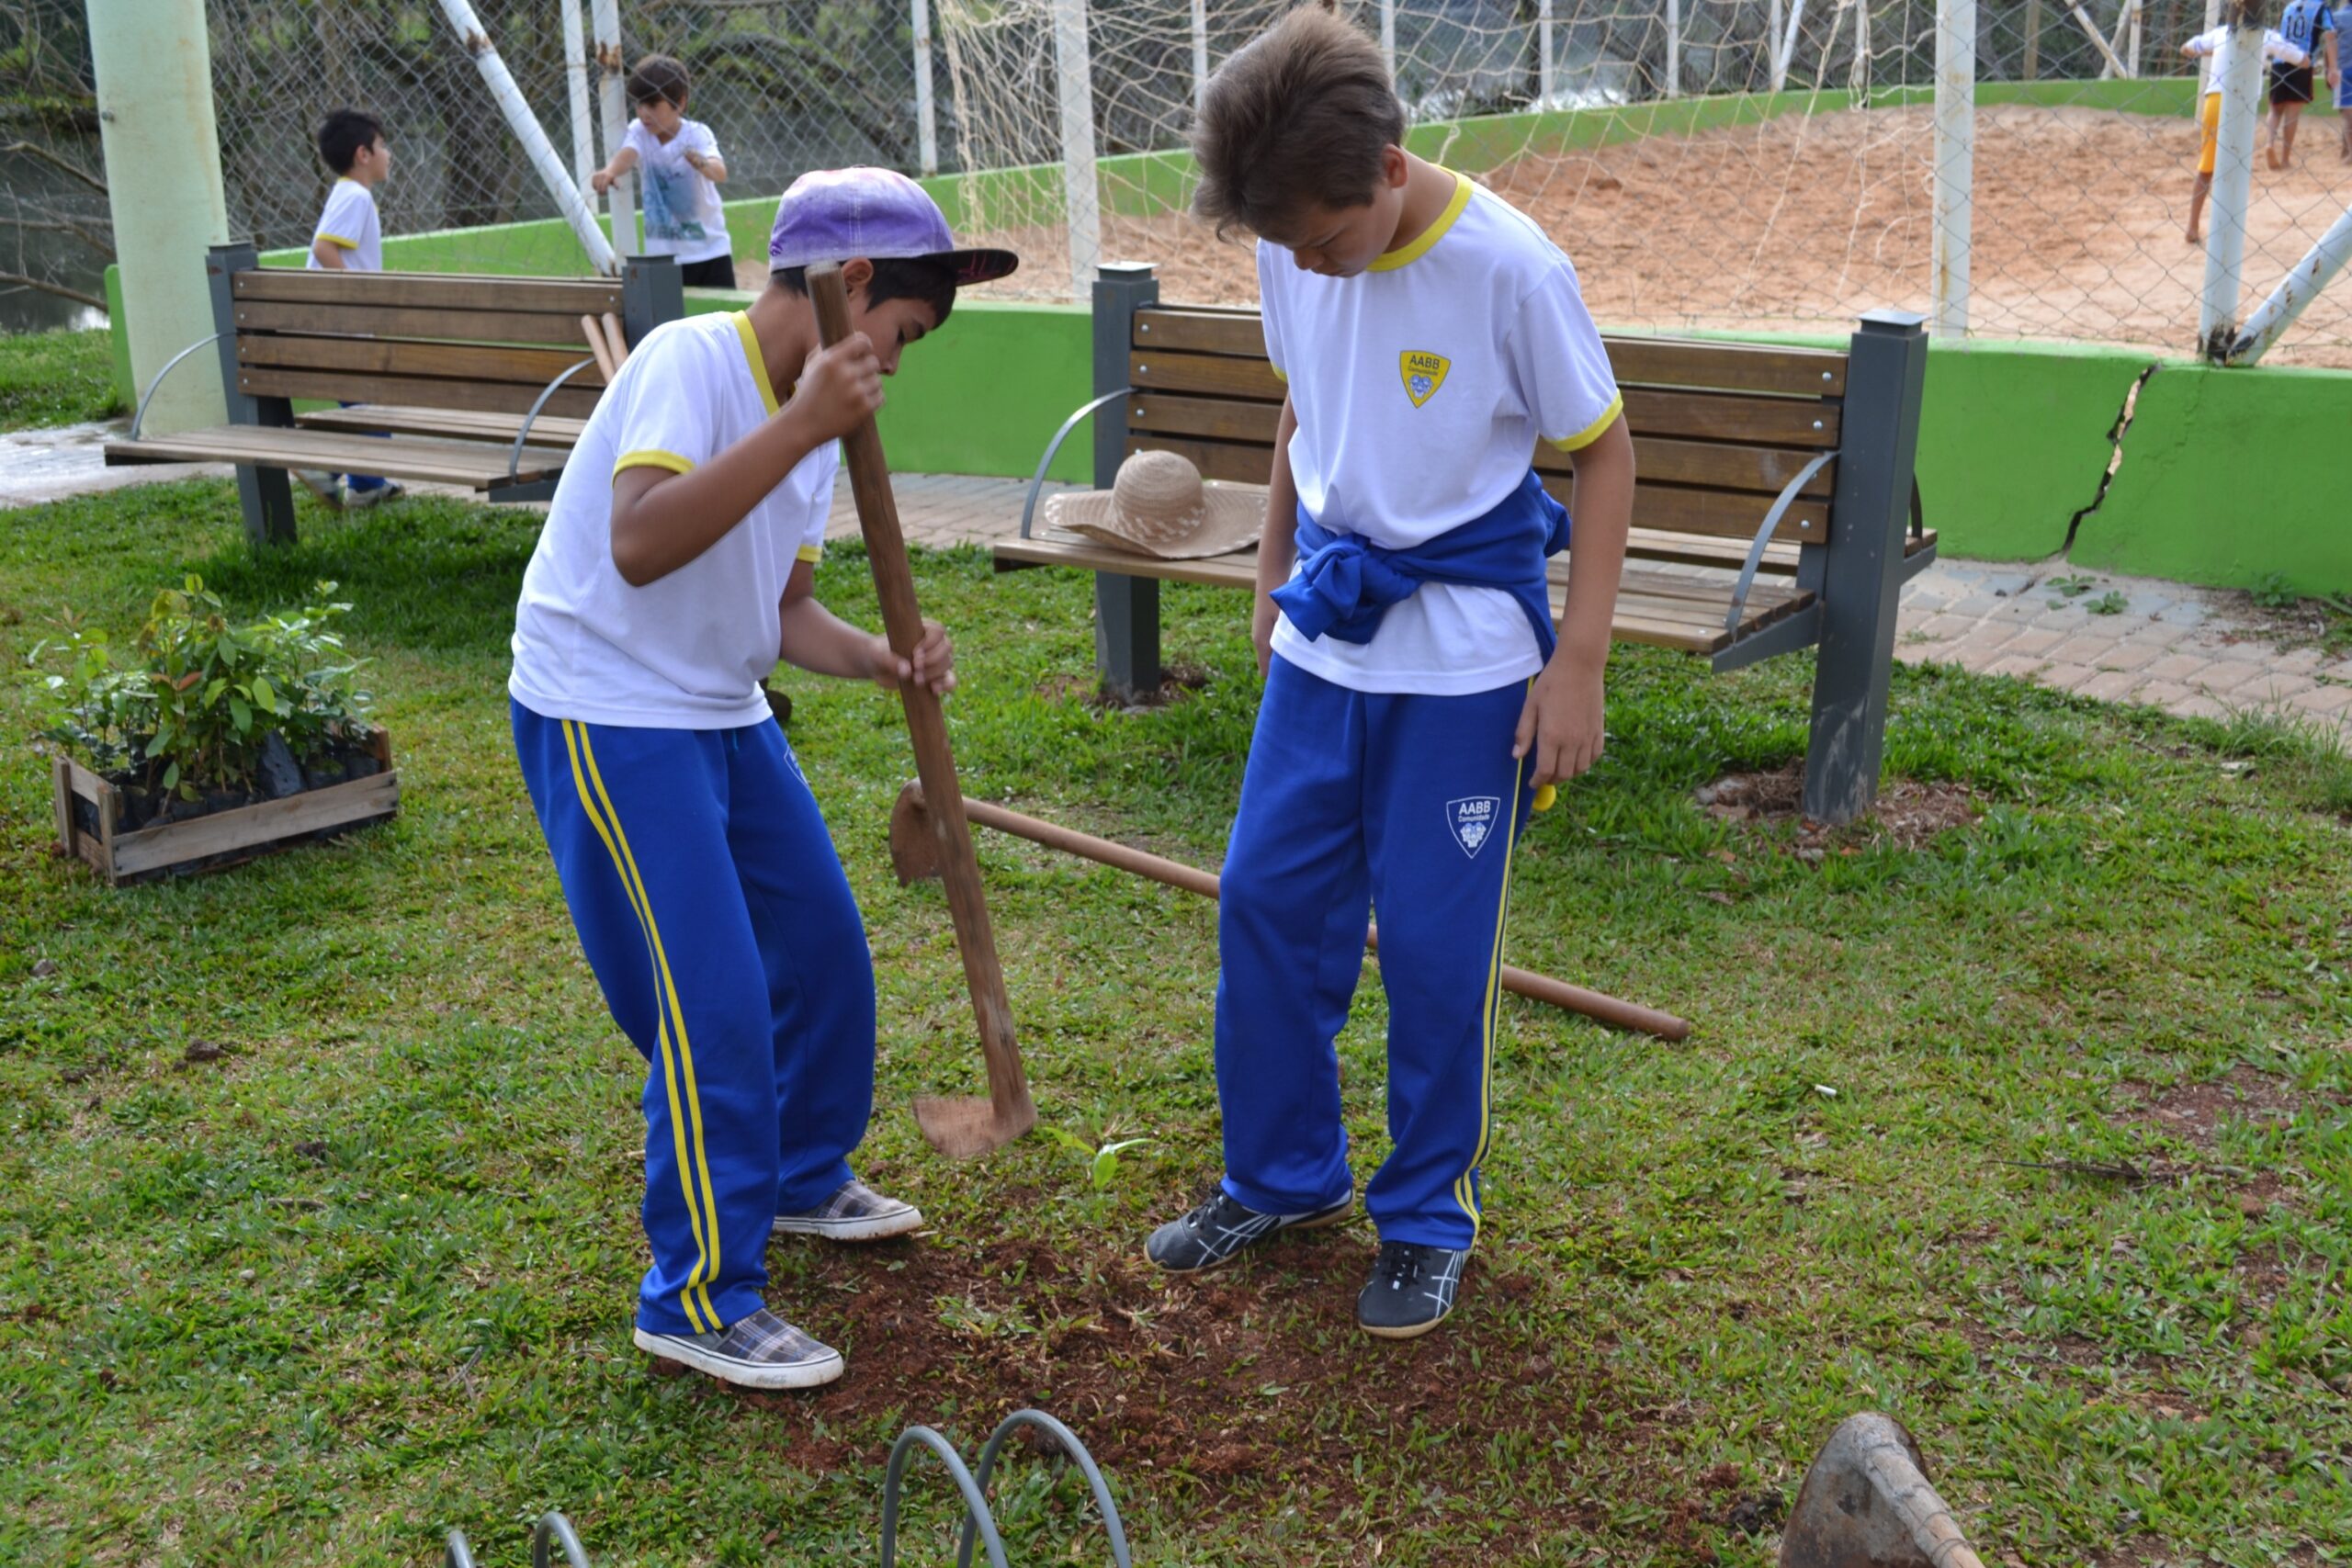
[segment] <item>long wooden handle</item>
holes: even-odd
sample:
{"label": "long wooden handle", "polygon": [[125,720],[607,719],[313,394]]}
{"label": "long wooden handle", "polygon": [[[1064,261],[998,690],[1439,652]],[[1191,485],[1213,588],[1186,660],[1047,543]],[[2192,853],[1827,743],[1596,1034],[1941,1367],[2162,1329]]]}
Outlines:
{"label": "long wooden handle", "polygon": [[605,312],[600,317],[615,373],[626,364],[631,353],[622,323],[617,315],[612,312]]}
{"label": "long wooden handle", "polygon": [[[930,689],[910,679],[899,686],[918,770],[940,842],[944,887],[980,1036],[993,1104],[1000,1108],[1028,1103],[1028,1091],[940,700]],[[924,632],[878,432],[870,415],[842,441],[890,648],[901,658],[910,659]],[[821,343],[830,347],[851,334],[846,292],[836,264],[810,265],[806,276]]]}
{"label": "long wooden handle", "polygon": [[616,372],[609,348],[594,315],[583,314],[580,318],[580,323],[591,354],[606,383],[610,383]]}
{"label": "long wooden handle", "polygon": [[[1220,896],[1221,879],[1215,874],[982,801],[961,803],[970,820],[1028,840],[1214,899]],[[1675,1042],[1687,1039],[1693,1026],[1685,1019],[1544,975],[1505,964],[1499,976],[1506,990],[1621,1028]],[[1379,934],[1374,927],[1368,931],[1366,944],[1376,953]]]}

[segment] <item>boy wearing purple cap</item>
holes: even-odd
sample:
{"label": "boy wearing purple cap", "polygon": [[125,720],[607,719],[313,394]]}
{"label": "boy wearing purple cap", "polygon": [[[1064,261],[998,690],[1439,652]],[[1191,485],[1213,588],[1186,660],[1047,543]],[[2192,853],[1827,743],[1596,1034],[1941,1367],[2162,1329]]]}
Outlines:
{"label": "boy wearing purple cap", "polygon": [[[647,1061],[644,1222],[653,1258],[640,1285],[634,1338],[639,1348],[745,1387],[806,1388],[840,1376],[843,1359],[763,1304],[765,1245],[775,1231],[856,1242],[905,1234],[922,1224],[919,1211],[858,1182],[847,1163],[871,1116],[876,1002],[863,922],[804,774],[765,703],[760,682],[780,660],[819,673],[953,689],[952,648],[935,622],[910,660],[897,659],[883,637],[840,622],[810,595],[845,433],[877,408],[902,351],[946,320],[958,286],[1004,276],[1017,263],[1008,252],[957,250],[936,206],[914,183],[888,171],[858,169],[806,175],[782,197],[770,245],[772,282],[745,312],[694,316],[662,325],[639,345],[593,412],[564,472],[524,581],[512,643],[511,717],[521,767],[587,959],[616,1021]],[[841,260],[855,332],[820,352],[804,268],[818,260]]]}

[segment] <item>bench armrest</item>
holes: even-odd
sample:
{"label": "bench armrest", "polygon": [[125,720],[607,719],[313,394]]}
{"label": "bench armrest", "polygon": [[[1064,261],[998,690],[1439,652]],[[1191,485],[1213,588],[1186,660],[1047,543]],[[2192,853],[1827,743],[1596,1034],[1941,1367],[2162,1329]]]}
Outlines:
{"label": "bench armrest", "polygon": [[172,369],[198,350],[218,341],[224,333],[216,332],[185,347],[176,353],[156,372],[141,393],[136,406],[128,439],[134,441],[139,439],[144,416],[160,384]]}
{"label": "bench armrest", "polygon": [[558,375],[541,390],[523,420],[510,451],[507,479],[511,482],[514,479],[529,431],[549,400],[572,376],[594,364],[594,357],[575,363]]}
{"label": "bench armrest", "polygon": [[1725,634],[1736,637],[1747,595],[1777,525],[1804,486],[1838,454],[1835,448],[1815,457],[1781,491],[1764,518],[1744,562],[1725,616]]}
{"label": "bench armrest", "polygon": [[1099,396],[1081,406],[1065,421],[1048,443],[1029,485],[1021,521],[1019,536],[1024,540],[1031,537],[1032,523],[1041,490],[1050,466],[1065,440],[1081,422],[1110,403],[1131,394],[1132,387],[1123,387],[1114,391]]}

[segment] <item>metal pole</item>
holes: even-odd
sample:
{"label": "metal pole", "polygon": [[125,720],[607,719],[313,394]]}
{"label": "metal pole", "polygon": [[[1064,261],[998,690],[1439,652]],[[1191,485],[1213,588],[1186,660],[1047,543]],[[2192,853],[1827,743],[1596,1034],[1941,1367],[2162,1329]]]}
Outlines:
{"label": "metal pole", "polygon": [[592,175],[597,166],[594,149],[594,114],[589,85],[589,64],[584,27],[580,9],[580,0],[558,0],[560,9],[565,65],[573,146],[575,184],[583,194],[590,191]]}
{"label": "metal pole", "polygon": [[577,186],[566,175],[560,159],[467,0],[440,0],[443,12],[473,59],[510,129],[582,245],[594,271],[609,276],[617,270],[612,247],[606,243],[594,214]]}
{"label": "metal pole", "polygon": [[933,91],[933,48],[929,0],[911,0],[911,13],[921,172],[927,177],[938,173],[936,122]]}
{"label": "metal pole", "polygon": [[1210,75],[1205,0],[1191,0],[1190,14],[1194,86],[1193,98],[1196,117],[1204,107],[1205,89]]}
{"label": "metal pole", "polygon": [[2231,61],[2227,77],[2217,84],[2222,95],[2205,273],[2199,323],[2199,350],[2211,359],[2223,360],[2235,344],[2253,161],[2264,71],[2263,26],[2253,0],[2229,0]]}
{"label": "metal pole", "polygon": [[2226,359],[2230,365],[2249,366],[2256,362],[2352,257],[2352,209],[2347,209],[2287,276],[2265,302],[2247,320]]}
{"label": "metal pole", "polygon": [[2129,74],[2136,80],[2141,70],[2143,27],[2143,7],[2140,0],[2126,0],[2129,18],[2127,39],[2126,63]]}
{"label": "metal pole", "polygon": [[2108,39],[2104,37],[2079,1],[2071,6],[2072,15],[2103,60],[2101,77],[2126,75],[2123,62]]}
{"label": "metal pole", "polygon": [[1089,299],[1100,250],[1100,201],[1097,179],[1087,0],[1052,0],[1068,239],[1072,299]]}
{"label": "metal pole", "polygon": [[1976,0],[1939,0],[1937,22],[1937,53],[1934,111],[1932,276],[1934,330],[1938,336],[1964,337],[1968,329],[1973,209],[1973,101],[1976,24]]}
{"label": "metal pole", "polygon": [[1783,39],[1779,47],[1773,63],[1771,89],[1775,94],[1782,91],[1785,87],[1801,27],[1805,4],[1805,0],[1792,0]]}
{"label": "metal pole", "polygon": [[[608,156],[618,152],[624,142],[629,116],[625,89],[626,64],[622,50],[618,0],[593,0],[593,21],[600,75],[599,95],[603,139]],[[617,178],[607,191],[612,251],[620,258],[635,254],[641,249],[638,230],[632,173]]]}
{"label": "metal pole", "polygon": [[[217,328],[203,253],[228,240],[228,225],[210,75],[202,63],[209,59],[204,0],[89,0],[88,16],[98,118],[124,300],[125,326],[135,387],[145,387],[174,356]],[[155,392],[149,421],[160,434],[223,423],[226,408],[222,381],[185,370]]]}
{"label": "metal pole", "polygon": [[1763,42],[1763,53],[1769,80],[1777,56],[1778,41],[1781,32],[1784,11],[1782,0],[1769,0],[1768,24]]}
{"label": "metal pole", "polygon": [[1537,34],[1539,97],[1539,108],[1552,107],[1555,88],[1553,40],[1554,18],[1554,0],[1539,0]]}
{"label": "metal pole", "polygon": [[[2208,56],[2199,59],[2199,90],[2188,112],[2192,120],[2199,118],[2203,97],[2214,90],[2211,80],[2212,59]],[[2208,32],[2220,24],[2223,0],[2205,0],[2203,30]]]}
{"label": "metal pole", "polygon": [[1850,76],[1850,86],[1859,95],[1858,105],[1866,107],[1871,78],[1871,0],[1855,0],[1857,10],[1857,26],[1854,65]]}
{"label": "metal pole", "polygon": [[1395,0],[1380,0],[1380,45],[1385,67],[1393,81],[1396,74],[1396,10]]}
{"label": "metal pole", "polygon": [[1661,85],[1662,96],[1672,97],[1679,94],[1679,61],[1681,37],[1679,0],[1667,0],[1667,29],[1665,78]]}

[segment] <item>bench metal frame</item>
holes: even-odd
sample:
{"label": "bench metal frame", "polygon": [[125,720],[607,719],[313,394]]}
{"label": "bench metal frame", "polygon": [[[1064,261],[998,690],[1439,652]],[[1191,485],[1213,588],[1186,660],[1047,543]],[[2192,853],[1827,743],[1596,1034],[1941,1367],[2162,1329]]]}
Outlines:
{"label": "bench metal frame", "polygon": [[[251,243],[213,246],[207,252],[206,268],[216,329],[211,340],[218,343],[228,417],[230,423],[288,429],[296,424],[290,399],[253,396],[240,390],[234,276],[259,267],[258,251]],[[674,260],[667,256],[631,256],[625,262],[622,275],[624,331],[630,344],[639,343],[657,326],[684,314],[683,288]],[[235,466],[240,502],[249,537],[255,548],[294,542],[297,536],[289,476],[287,469],[240,463]],[[492,488],[484,497],[495,502],[551,499],[558,480],[552,478]],[[584,360],[562,372],[540,393],[513,448],[508,472],[514,472],[531,423],[554,390],[594,360]],[[201,342],[182,352],[182,357],[203,345]]]}
{"label": "bench metal frame", "polygon": [[[1838,447],[1815,458],[1770,505],[1738,577],[1727,628],[1734,633],[1776,526],[1804,483],[1833,457],[1838,461],[1826,540],[1800,547],[1796,582],[1815,595],[1813,603],[1712,654],[1712,669],[1723,672],[1808,647],[1818,647],[1803,804],[1809,818],[1834,825],[1851,821],[1871,807],[1878,791],[1901,584],[1937,558],[1933,543],[1906,553],[1905,531],[1920,537],[1923,522],[1914,471],[1928,356],[1924,318],[1915,312],[1878,310],[1863,314],[1849,342]],[[1063,440],[1091,413],[1093,422],[1095,488],[1110,489],[1126,452],[1129,361],[1136,312],[1159,304],[1159,284],[1150,264],[1106,263],[1099,266],[1092,292],[1093,400],[1072,415],[1054,438],[1033,482],[1021,529],[1025,539],[1045,473]],[[1096,666],[1108,690],[1127,701],[1157,691],[1161,682],[1159,578],[1095,571]]]}

